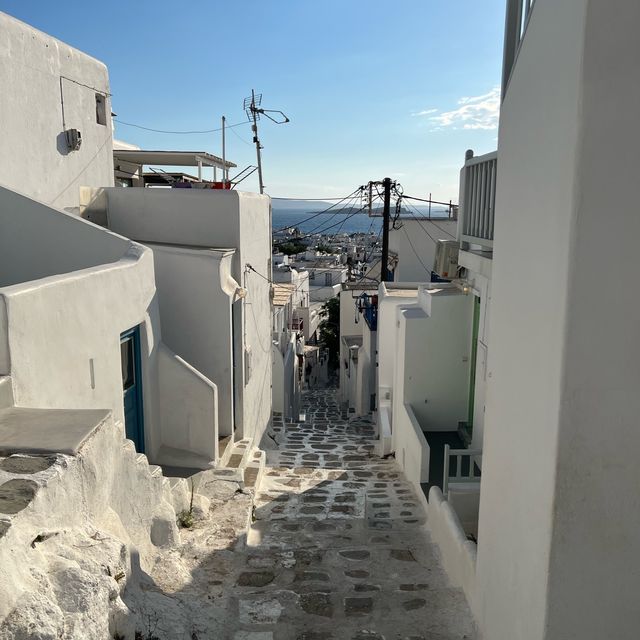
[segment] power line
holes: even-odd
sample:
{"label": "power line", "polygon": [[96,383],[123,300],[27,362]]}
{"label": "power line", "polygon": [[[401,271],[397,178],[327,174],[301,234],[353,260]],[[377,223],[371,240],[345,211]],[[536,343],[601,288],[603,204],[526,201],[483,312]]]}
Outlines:
{"label": "power line", "polygon": [[406,227],[401,228],[405,234],[412,250],[414,254],[428,275],[431,276],[431,269],[428,269],[422,260],[420,256],[416,250],[410,237],[406,230]]}
{"label": "power line", "polygon": [[[171,130],[163,130],[152,128],[137,124],[122,121],[114,118],[114,121],[120,124],[152,132],[166,134],[186,135],[195,134],[204,134],[222,131],[222,127],[205,130],[187,130],[183,131]],[[241,122],[230,125],[226,125],[225,129],[232,129],[235,127],[251,124],[247,122]]]}
{"label": "power line", "polygon": [[[425,232],[429,235],[422,223],[423,220],[431,223],[432,224],[443,233],[447,235],[453,239],[457,239],[456,236],[445,229],[435,222],[432,217],[426,218],[426,219],[419,215],[420,213],[416,207],[410,203],[407,203],[408,206],[413,208],[418,215],[417,217],[411,210],[407,208],[408,213],[410,213],[414,219],[418,222]],[[406,196],[402,196],[403,199]]]}
{"label": "power line", "polygon": [[[292,228],[309,221],[319,216],[320,215],[325,214],[338,205],[347,200],[352,200],[355,194],[359,193],[360,187],[351,193],[344,197],[339,199],[339,201],[321,211],[314,213],[310,217],[276,230],[272,230],[272,233],[280,232]],[[311,211],[306,213],[312,213]]]}
{"label": "power line", "polygon": [[[270,196],[272,200],[281,200],[304,201],[323,201],[344,200],[346,197],[334,197],[312,198],[302,198],[286,197],[282,197]],[[356,191],[360,190],[360,187],[356,190]]]}
{"label": "power line", "polygon": [[253,145],[252,144],[251,142],[246,140],[243,138],[232,128],[231,130],[234,135],[241,141],[245,144],[249,146]]}

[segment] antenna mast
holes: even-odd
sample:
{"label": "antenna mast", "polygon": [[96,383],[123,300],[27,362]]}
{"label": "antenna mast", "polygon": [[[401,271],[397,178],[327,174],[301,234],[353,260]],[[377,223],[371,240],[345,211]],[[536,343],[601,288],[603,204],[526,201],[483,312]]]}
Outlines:
{"label": "antenna mast", "polygon": [[[264,189],[261,152],[263,148],[259,140],[257,122],[262,114],[277,124],[282,124],[287,123],[291,120],[281,111],[261,108],[262,94],[257,94],[252,90],[251,98],[245,98],[243,106],[249,120],[252,124],[253,139],[256,149],[260,194],[264,194]],[[282,115],[282,119],[276,119],[268,114],[273,113]]]}

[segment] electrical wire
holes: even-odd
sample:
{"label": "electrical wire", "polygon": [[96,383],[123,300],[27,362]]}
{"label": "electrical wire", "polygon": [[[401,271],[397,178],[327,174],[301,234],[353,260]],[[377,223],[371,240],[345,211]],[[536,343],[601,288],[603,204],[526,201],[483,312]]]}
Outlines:
{"label": "electrical wire", "polygon": [[[115,118],[113,120],[119,124],[136,128],[143,130],[157,133],[181,135],[200,134],[212,133],[222,131],[222,127],[205,130],[188,130],[184,131],[170,130],[162,130],[148,127],[133,123],[126,122]],[[225,129],[233,129],[233,128],[249,124],[251,122],[246,121],[230,125],[226,125]]]}
{"label": "electrical wire", "polygon": [[[314,214],[307,218],[279,229],[272,230],[272,234],[284,231],[295,227],[299,225],[309,221],[323,214],[328,213],[332,209],[347,200],[351,200],[355,194],[356,194],[360,191],[360,187],[351,193],[341,198],[337,202],[321,211],[313,213],[314,212],[306,212]],[[283,198],[271,198],[274,199],[285,199]]]}
{"label": "electrical wire", "polygon": [[234,128],[230,128],[231,132],[242,142],[247,145],[252,146],[252,144],[251,142],[246,140],[241,136],[238,134]]}
{"label": "electrical wire", "polygon": [[[435,222],[433,218],[431,217],[425,219],[421,216],[417,208],[411,203],[407,203],[407,205],[413,208],[418,215],[417,216],[412,212],[408,209],[407,210],[420,224],[420,225],[426,233],[426,228],[422,224],[420,218],[429,222],[437,228],[443,233],[447,235],[453,239],[457,239],[456,236],[445,229]],[[405,196],[402,196],[403,199]]]}
{"label": "electrical wire", "polygon": [[431,276],[431,269],[428,269],[422,260],[420,256],[416,250],[410,237],[407,231],[405,226],[402,229],[407,239],[414,254],[428,275]]}

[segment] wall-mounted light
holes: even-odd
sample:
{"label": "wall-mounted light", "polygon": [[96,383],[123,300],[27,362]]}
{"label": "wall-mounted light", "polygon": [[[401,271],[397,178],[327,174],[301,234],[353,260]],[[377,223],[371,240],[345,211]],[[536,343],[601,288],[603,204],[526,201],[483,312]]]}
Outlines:
{"label": "wall-mounted light", "polygon": [[246,288],[238,286],[235,291],[235,295],[237,299],[241,299],[245,298],[248,292]]}

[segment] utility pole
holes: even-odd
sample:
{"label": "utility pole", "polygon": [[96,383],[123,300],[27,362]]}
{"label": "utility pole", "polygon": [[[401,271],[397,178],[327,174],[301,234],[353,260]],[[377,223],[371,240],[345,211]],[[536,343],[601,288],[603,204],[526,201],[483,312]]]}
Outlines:
{"label": "utility pole", "polygon": [[390,210],[391,189],[392,181],[389,177],[383,179],[384,198],[383,221],[383,239],[381,265],[381,281],[386,282],[390,280],[388,268],[389,246],[389,232]]}

